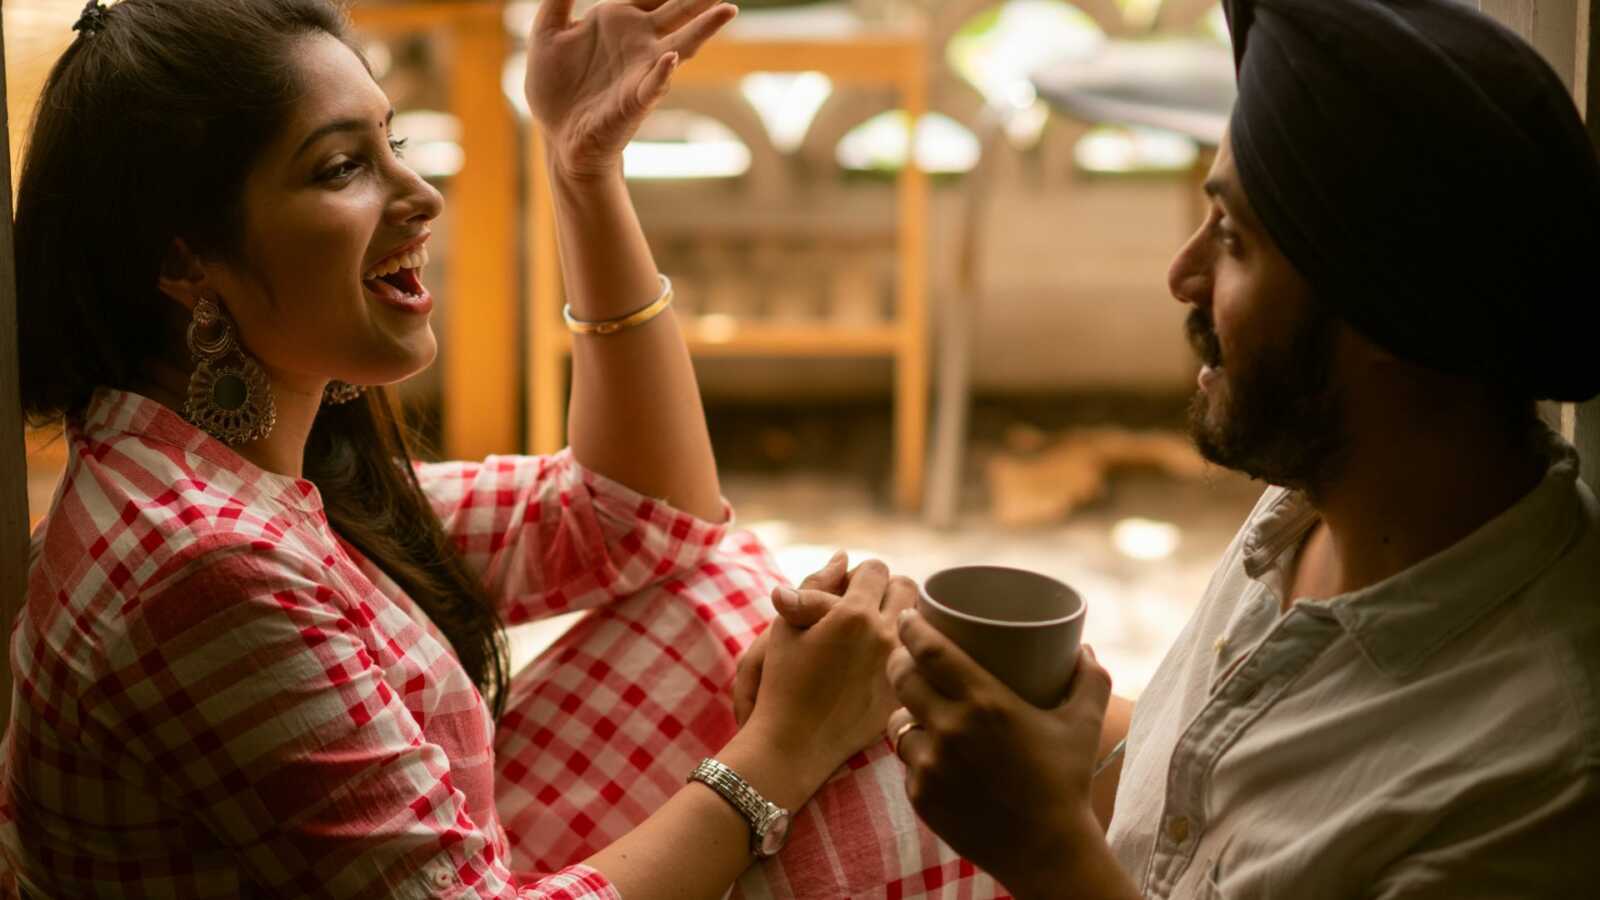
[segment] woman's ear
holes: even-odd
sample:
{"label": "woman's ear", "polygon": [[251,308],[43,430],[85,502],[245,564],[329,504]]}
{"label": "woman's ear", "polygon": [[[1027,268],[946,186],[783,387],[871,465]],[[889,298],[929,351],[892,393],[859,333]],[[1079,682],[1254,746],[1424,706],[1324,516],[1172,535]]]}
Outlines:
{"label": "woman's ear", "polygon": [[207,281],[207,275],[198,255],[193,252],[182,238],[175,238],[163,260],[158,285],[163,294],[183,306],[190,313],[203,297]]}

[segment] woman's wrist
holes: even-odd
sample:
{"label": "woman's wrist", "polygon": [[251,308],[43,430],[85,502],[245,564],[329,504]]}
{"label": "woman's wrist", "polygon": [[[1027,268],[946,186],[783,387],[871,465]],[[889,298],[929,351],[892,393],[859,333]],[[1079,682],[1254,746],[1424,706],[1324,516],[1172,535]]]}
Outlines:
{"label": "woman's wrist", "polygon": [[831,767],[808,748],[783,739],[779,733],[757,718],[752,718],[715,757],[735,771],[770,801],[792,812],[804,805],[833,772],[836,766]]}
{"label": "woman's wrist", "polygon": [[577,165],[564,161],[553,150],[547,154],[547,168],[552,185],[558,189],[568,187],[580,190],[589,186],[622,180],[623,164],[620,156],[610,161]]}

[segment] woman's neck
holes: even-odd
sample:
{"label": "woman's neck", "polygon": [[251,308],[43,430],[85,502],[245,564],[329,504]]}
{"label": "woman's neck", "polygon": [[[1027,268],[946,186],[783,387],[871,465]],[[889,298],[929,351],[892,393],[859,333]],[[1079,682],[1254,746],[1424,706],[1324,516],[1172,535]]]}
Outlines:
{"label": "woman's neck", "polygon": [[[303,477],[304,456],[311,429],[321,405],[325,382],[313,390],[311,384],[301,387],[288,384],[287,379],[275,378],[269,373],[276,412],[276,422],[270,434],[259,440],[232,446],[233,450],[249,462],[266,471],[295,478]],[[159,361],[147,366],[143,380],[133,385],[133,389],[183,415],[190,374],[164,361]]]}

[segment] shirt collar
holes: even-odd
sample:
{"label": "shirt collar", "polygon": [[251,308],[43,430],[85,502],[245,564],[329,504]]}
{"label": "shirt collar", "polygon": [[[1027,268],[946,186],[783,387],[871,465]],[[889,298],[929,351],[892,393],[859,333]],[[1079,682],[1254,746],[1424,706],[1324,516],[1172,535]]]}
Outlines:
{"label": "shirt collar", "polygon": [[[1376,666],[1391,677],[1402,678],[1414,673],[1436,652],[1514,594],[1562,557],[1585,520],[1578,485],[1579,457],[1574,447],[1552,432],[1548,435],[1550,463],[1541,482],[1517,503],[1451,547],[1375,585],[1315,605],[1334,617]],[[1283,553],[1298,545],[1318,516],[1302,492],[1284,492],[1258,514],[1246,531],[1242,561],[1247,574],[1257,581],[1288,562]]]}
{"label": "shirt collar", "polygon": [[101,387],[93,395],[80,422],[76,423],[82,434],[92,441],[102,443],[120,435],[130,435],[176,447],[183,452],[198,457],[237,480],[242,501],[254,496],[269,498],[291,508],[311,512],[322,509],[320,494],[313,482],[267,471],[250,462],[229,447],[198,428],[162,404],[136,393]]}

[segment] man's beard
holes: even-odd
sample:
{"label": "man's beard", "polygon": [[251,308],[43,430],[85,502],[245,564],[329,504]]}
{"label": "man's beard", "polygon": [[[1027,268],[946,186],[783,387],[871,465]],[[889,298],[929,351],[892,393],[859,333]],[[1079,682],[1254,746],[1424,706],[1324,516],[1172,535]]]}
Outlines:
{"label": "man's beard", "polygon": [[1190,407],[1190,433],[1204,459],[1272,484],[1315,492],[1337,477],[1347,449],[1342,396],[1332,382],[1337,320],[1327,312],[1313,307],[1289,339],[1252,360],[1224,360],[1208,312],[1196,307],[1187,320],[1188,337],[1203,362],[1216,368],[1227,363],[1223,380],[1197,394]]}

